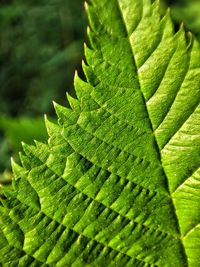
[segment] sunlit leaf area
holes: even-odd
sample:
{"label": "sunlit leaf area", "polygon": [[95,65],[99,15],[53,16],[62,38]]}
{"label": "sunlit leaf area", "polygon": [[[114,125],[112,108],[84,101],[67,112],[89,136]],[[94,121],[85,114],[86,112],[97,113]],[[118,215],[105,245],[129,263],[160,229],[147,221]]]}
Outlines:
{"label": "sunlit leaf area", "polygon": [[[84,1],[80,0],[73,1],[69,0],[42,0],[38,1],[8,0],[0,0],[0,66],[1,70],[0,75],[0,173],[6,171],[10,171],[10,156],[18,157],[18,152],[21,148],[21,141],[25,141],[31,144],[33,139],[40,139],[46,136],[46,132],[43,122],[43,114],[46,113],[53,117],[55,116],[52,104],[53,100],[62,104],[65,103],[65,93],[67,91],[74,96],[73,79],[75,70],[79,71],[80,75],[82,75],[81,61],[83,57],[83,42],[87,41],[86,32],[87,20],[84,8]],[[184,21],[186,29],[192,31],[196,36],[200,38],[200,0],[160,0],[164,11],[170,5],[173,19],[178,29],[181,22]],[[25,124],[31,124],[35,130],[28,132]],[[10,134],[13,128],[10,124],[14,125],[16,134]],[[21,124],[24,120],[25,129],[23,132]]]}
{"label": "sunlit leaf area", "polygon": [[105,267],[200,267],[200,86],[200,0],[179,0],[175,1],[155,0],[91,0],[87,2],[66,0],[56,0],[24,1],[20,0],[6,1],[0,0],[0,174],[0,266],[5,267],[45,267]]}

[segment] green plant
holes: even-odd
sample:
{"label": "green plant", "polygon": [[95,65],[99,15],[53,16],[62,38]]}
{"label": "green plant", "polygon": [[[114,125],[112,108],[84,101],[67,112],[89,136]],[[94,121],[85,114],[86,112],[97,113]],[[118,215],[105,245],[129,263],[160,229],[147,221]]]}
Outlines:
{"label": "green plant", "polygon": [[[85,33],[85,18],[83,10],[83,0],[78,0],[74,1],[68,0],[31,0],[27,1],[21,0],[0,0],[0,27],[1,31],[0,40],[0,66],[1,70],[0,75],[0,173],[6,171],[10,170],[10,155],[16,157],[16,151],[18,152],[21,147],[20,142],[23,141],[30,143],[34,138],[40,137],[44,130],[44,122],[41,121],[37,127],[38,117],[43,113],[52,114],[53,110],[52,103],[52,99],[64,103],[65,89],[67,83],[69,92],[74,95],[73,84],[73,73],[76,68],[80,69],[80,64],[83,52],[82,44]],[[30,123],[25,123],[24,117],[30,117]],[[5,117],[2,125],[1,113]],[[37,119],[33,120],[34,115]]]}
{"label": "green plant", "polygon": [[1,1],[0,18],[0,27],[1,31],[0,40],[0,65],[1,69],[0,78],[0,112],[12,116],[34,115],[39,116],[44,113],[52,114],[52,98],[62,102],[64,97],[65,84],[68,83],[68,91],[73,91],[73,77],[74,69],[79,68],[80,63],[83,53],[82,44],[85,33],[85,23],[83,9],[83,0],[78,0],[74,1],[68,0],[30,0],[28,1],[20,0]]}
{"label": "green plant", "polygon": [[88,7],[91,28],[88,32],[91,48],[85,47],[87,65],[83,64],[84,71],[87,78],[86,83],[75,75],[75,87],[78,100],[68,96],[71,109],[54,104],[60,121],[58,126],[46,120],[47,127],[50,138],[47,144],[36,142],[34,146],[24,145],[24,154],[20,154],[22,167],[13,162],[14,177],[13,190],[5,190],[7,199],[2,202],[1,209],[0,261],[3,266],[140,266],[182,267],[186,266],[199,267],[200,231],[200,216],[199,203],[200,178],[199,163],[200,156],[199,120],[200,50],[199,43],[190,35],[186,38],[183,27],[175,34],[172,23],[168,13],[161,19],[158,1],[152,3],[148,0],[92,0],[92,5]]}
{"label": "green plant", "polygon": [[184,21],[188,29],[189,29],[194,33],[195,33],[199,40],[200,36],[200,18],[199,14],[200,6],[200,1],[198,0],[191,0],[189,1],[185,0],[181,0],[183,1],[178,1],[176,4],[176,0],[172,8],[172,13],[173,19],[177,22],[179,22]]}
{"label": "green plant", "polygon": [[[22,149],[21,144],[22,141],[30,144],[34,144],[33,140],[35,139],[39,141],[43,141],[47,139],[47,134],[43,118],[28,118],[24,117],[18,118],[11,118],[7,116],[0,115],[0,134],[2,134],[2,138],[0,135],[0,173],[10,169],[10,156],[17,158],[18,152]],[[0,183],[1,185],[1,180]]]}

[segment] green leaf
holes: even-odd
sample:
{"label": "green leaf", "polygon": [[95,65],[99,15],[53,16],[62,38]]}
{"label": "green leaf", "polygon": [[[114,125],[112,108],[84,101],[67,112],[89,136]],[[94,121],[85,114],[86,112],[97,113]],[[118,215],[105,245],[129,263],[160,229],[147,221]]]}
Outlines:
{"label": "green leaf", "polygon": [[54,104],[59,118],[59,126],[46,120],[47,127],[50,138],[47,144],[36,142],[34,146],[23,144],[24,152],[21,156],[22,167],[13,162],[13,169],[15,178],[12,191],[5,190],[6,198],[0,208],[1,216],[0,261],[3,266],[157,266],[165,267],[182,266],[199,267],[200,233],[200,212],[199,208],[200,172],[199,168],[200,148],[199,127],[200,101],[200,52],[199,43],[191,36],[186,37],[183,27],[175,34],[169,13],[161,18],[158,1],[152,3],[148,0],[101,0],[92,0],[92,4],[87,9],[90,21],[90,27],[88,31],[91,47],[85,47],[87,63],[82,65],[88,81],[82,81],[76,74],[75,83],[77,99],[68,96],[71,109]]}
{"label": "green leaf", "polygon": [[23,141],[29,143],[33,143],[33,139],[36,139],[42,141],[46,139],[47,137],[45,126],[42,118],[34,118],[22,117],[17,119],[11,118],[4,116],[0,116],[0,129],[4,134],[6,138],[9,142],[14,151],[18,151],[21,147],[21,141]]}
{"label": "green leaf", "polygon": [[183,20],[185,23],[188,29],[192,30],[197,36],[199,40],[200,34],[200,15],[199,17],[200,4],[199,0],[194,0],[186,1],[188,0],[184,0],[179,3],[175,3],[173,7],[172,5],[172,16],[175,21],[179,22]]}
{"label": "green leaf", "polygon": [[[30,118],[26,117],[16,118],[11,118],[6,116],[0,115],[0,173],[6,170],[10,170],[10,157],[12,156],[17,159],[18,152],[22,149],[21,142],[23,141],[29,144],[33,144],[35,139],[42,141],[47,140],[47,134],[43,118]],[[1,178],[0,183],[1,185]],[[2,134],[2,139],[1,137]]]}

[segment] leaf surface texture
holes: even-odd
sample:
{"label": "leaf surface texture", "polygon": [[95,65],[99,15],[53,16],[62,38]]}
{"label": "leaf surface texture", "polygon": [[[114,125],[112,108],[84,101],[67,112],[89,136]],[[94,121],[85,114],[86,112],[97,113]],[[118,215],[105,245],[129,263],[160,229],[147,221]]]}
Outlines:
{"label": "leaf surface texture", "polygon": [[200,134],[199,116],[200,112],[200,51],[199,44],[192,36],[187,37],[182,26],[175,34],[169,13],[162,17],[159,10],[159,3],[146,0],[93,0],[87,7],[90,24],[88,31],[90,47],[85,46],[86,62],[83,66],[87,81],[83,81],[76,75],[74,80],[77,99],[68,96],[71,109],[54,104],[59,120],[58,126],[46,120],[49,137],[48,144],[36,142],[34,146],[24,145],[24,152],[21,156],[22,167],[13,162],[15,179],[12,192],[5,192],[7,197],[0,207],[1,218],[0,261],[3,266],[161,266],[185,266],[198,267],[200,262],[199,256],[200,244]]}

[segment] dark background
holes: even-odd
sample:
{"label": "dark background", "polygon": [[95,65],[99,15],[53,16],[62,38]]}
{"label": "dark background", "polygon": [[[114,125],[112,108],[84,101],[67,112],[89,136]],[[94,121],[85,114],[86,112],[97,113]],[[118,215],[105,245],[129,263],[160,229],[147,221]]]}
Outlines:
{"label": "dark background", "polygon": [[[86,38],[86,27],[87,21],[83,6],[83,0],[0,0],[0,181],[10,180],[10,156],[13,155],[17,158],[17,153],[21,148],[21,140],[31,144],[33,139],[41,140],[45,140],[47,136],[43,121],[44,112],[54,120],[54,115],[52,100],[65,105],[66,101],[65,91],[69,91],[73,96],[73,82],[74,70],[78,69],[81,74],[81,60],[83,57],[83,43]],[[181,0],[173,1],[161,0],[164,10],[166,6],[171,6],[172,14],[177,30],[181,21],[184,21],[187,29],[192,31],[199,39],[200,35],[200,0]]]}

